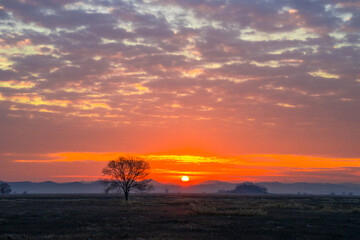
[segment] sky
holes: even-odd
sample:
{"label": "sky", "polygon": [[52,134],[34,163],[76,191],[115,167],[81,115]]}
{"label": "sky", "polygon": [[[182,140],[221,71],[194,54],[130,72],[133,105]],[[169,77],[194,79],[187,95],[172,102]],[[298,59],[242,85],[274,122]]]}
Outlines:
{"label": "sky", "polygon": [[360,2],[356,0],[252,0],[51,0],[0,0],[0,181],[91,181],[99,179],[106,162],[124,154],[136,154],[149,161],[151,166],[151,178],[161,182],[179,183],[182,175],[189,175],[191,184],[208,180],[220,180],[232,182],[252,181],[311,182],[360,182]]}

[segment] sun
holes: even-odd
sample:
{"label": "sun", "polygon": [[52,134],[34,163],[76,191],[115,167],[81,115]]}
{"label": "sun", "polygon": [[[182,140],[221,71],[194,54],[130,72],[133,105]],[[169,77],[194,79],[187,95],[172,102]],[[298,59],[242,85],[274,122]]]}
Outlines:
{"label": "sun", "polygon": [[187,176],[182,176],[181,181],[184,182],[188,182],[189,181],[189,177]]}

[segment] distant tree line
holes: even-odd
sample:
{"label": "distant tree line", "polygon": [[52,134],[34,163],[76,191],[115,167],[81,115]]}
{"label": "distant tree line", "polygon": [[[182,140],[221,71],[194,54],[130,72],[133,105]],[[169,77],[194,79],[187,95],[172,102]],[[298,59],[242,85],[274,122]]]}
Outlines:
{"label": "distant tree line", "polygon": [[250,182],[244,182],[246,183],[239,184],[236,186],[234,190],[224,191],[226,190],[220,190],[219,193],[223,193],[242,194],[267,194],[268,192],[266,188],[258,185],[256,185]]}

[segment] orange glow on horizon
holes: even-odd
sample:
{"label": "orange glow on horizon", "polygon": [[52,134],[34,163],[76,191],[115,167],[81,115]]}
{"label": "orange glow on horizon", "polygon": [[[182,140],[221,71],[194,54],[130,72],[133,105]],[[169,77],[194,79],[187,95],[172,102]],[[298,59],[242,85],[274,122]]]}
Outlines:
{"label": "orange glow on horizon", "polygon": [[[261,154],[255,155],[248,155],[229,157],[189,155],[177,155],[133,154],[150,162],[151,170],[149,177],[159,182],[166,183],[179,184],[179,179],[184,178],[181,183],[188,183],[184,177],[191,178],[191,184],[197,184],[204,181],[212,180],[216,180],[232,182],[253,181],[309,181],[309,179],[329,182],[333,181],[348,182],[352,179],[360,177],[360,172],[357,170],[360,166],[360,159],[354,158],[332,158],[290,155]],[[19,170],[24,169],[24,173],[27,166],[32,165],[45,173],[42,175],[50,177],[43,179],[50,180],[55,177],[56,181],[79,181],[81,180],[92,181],[98,180],[101,175],[101,171],[107,161],[114,160],[123,153],[95,153],[65,152],[63,153],[53,153],[40,155],[38,159],[25,160],[21,159],[13,160]],[[333,172],[339,172],[338,179],[334,178]],[[33,180],[28,178],[22,180]]]}

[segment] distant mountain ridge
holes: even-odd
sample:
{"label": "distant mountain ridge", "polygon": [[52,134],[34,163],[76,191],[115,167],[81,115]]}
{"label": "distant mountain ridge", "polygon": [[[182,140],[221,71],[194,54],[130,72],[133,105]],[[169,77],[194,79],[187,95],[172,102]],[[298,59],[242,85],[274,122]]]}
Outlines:
{"label": "distant mountain ridge", "polygon": [[325,183],[311,183],[301,182],[291,183],[269,182],[260,182],[256,183],[263,186],[267,188],[270,193],[287,194],[298,194],[296,193],[305,194],[323,194],[350,195],[348,194],[360,195],[360,184],[346,183],[337,184]]}
{"label": "distant mountain ridge", "polygon": [[[326,194],[347,195],[351,194],[356,195],[360,195],[360,184],[348,183],[335,184],[325,183],[311,183],[301,182],[291,183],[269,182],[258,182],[254,184],[267,188],[268,193],[279,194]],[[30,194],[35,193],[43,194],[62,193],[103,193],[103,187],[99,181],[91,182],[78,182],[58,183],[50,181],[45,182],[9,182],[13,192],[20,194],[26,192]],[[220,190],[224,190],[227,191],[235,189],[236,185],[241,183],[231,183],[219,181],[207,181],[194,185],[184,186],[173,184],[165,184],[153,180],[152,184],[154,185],[154,193],[179,193],[216,193]]]}
{"label": "distant mountain ridge", "polygon": [[40,182],[31,182],[27,181],[25,182],[9,182],[13,192],[20,193],[25,193],[23,192],[30,193],[99,193],[103,192],[103,186],[97,181],[88,183],[78,182],[58,183],[50,181]]}

